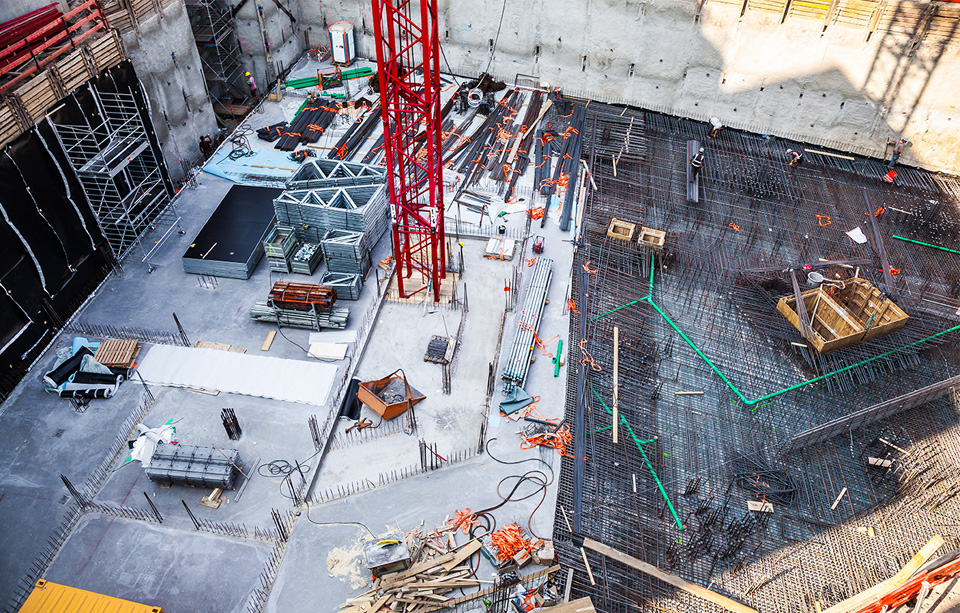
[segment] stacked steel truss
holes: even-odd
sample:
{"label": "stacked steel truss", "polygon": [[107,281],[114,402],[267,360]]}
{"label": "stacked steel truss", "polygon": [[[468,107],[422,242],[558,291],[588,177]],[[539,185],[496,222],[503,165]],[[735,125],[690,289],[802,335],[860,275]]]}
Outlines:
{"label": "stacked steel truss", "polygon": [[[117,261],[122,260],[136,245],[143,251],[143,262],[148,262],[151,255],[175,228],[182,233],[175,207],[170,203],[173,194],[162,173],[163,155],[157,144],[149,139],[138,108],[138,103],[133,93],[101,93],[91,86],[91,91],[101,112],[89,118],[84,126],[52,124],[72,165],[76,171],[92,209]],[[161,238],[148,250],[142,242],[143,234],[159,227],[167,228]]]}
{"label": "stacked steel truss", "polygon": [[438,20],[436,0],[420,0],[418,16],[410,0],[373,0],[374,28],[377,49],[386,163],[390,171],[388,178],[389,193],[394,207],[393,239],[399,293],[404,298],[425,290],[434,292],[434,300],[439,301],[441,283],[445,276],[445,258],[440,145],[441,141]]}
{"label": "stacked steel truss", "polygon": [[204,75],[208,92],[214,105],[228,105],[235,101],[245,101],[249,95],[249,91],[243,83],[242,52],[234,30],[232,15],[223,0],[188,0],[187,6],[192,28],[204,70]]}

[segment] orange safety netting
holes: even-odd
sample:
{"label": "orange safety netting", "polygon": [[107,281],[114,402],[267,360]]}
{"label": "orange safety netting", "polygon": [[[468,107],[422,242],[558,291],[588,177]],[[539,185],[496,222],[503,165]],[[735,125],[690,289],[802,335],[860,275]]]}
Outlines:
{"label": "orange safety netting", "polygon": [[459,527],[465,534],[469,534],[471,527],[479,524],[476,514],[472,513],[470,508],[465,508],[464,511],[455,510],[455,517],[448,520],[448,525],[452,525],[455,531]]}
{"label": "orange safety netting", "polygon": [[536,331],[529,323],[521,321],[517,326],[522,330],[532,331],[536,347],[540,349],[544,356],[553,358],[553,354],[548,352],[546,348],[547,344],[560,337],[558,335],[545,342],[541,341]]}
{"label": "orange safety netting", "polygon": [[[539,433],[525,439],[521,444],[521,448],[526,450],[531,449],[536,446],[542,446],[554,448],[563,456],[568,457],[574,457],[567,450],[567,446],[572,443],[572,433],[567,425],[564,424],[558,428],[556,432],[545,432]],[[544,420],[553,422],[557,420]]]}
{"label": "orange safety netting", "polygon": [[497,547],[497,558],[501,561],[506,561],[512,559],[519,551],[525,551],[530,555],[539,543],[534,543],[524,537],[522,529],[516,524],[509,524],[491,534],[491,541],[493,545]]}
{"label": "orange safety netting", "polygon": [[544,207],[538,207],[527,210],[527,214],[533,219],[538,219],[542,218],[545,212]]}
{"label": "orange safety netting", "polygon": [[586,337],[580,341],[579,346],[581,352],[583,356],[580,361],[583,364],[589,364],[591,369],[595,371],[601,371],[602,369],[594,360],[592,356],[585,346],[587,342]]}

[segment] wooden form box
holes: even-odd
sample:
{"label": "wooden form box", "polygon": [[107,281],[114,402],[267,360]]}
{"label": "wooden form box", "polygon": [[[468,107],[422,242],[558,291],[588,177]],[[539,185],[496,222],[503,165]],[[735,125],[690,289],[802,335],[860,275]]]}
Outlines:
{"label": "wooden form box", "polygon": [[611,238],[631,242],[637,225],[612,218],[607,230],[606,235]]}
{"label": "wooden form box", "polygon": [[645,227],[642,227],[638,240],[638,246],[643,247],[651,248],[655,250],[660,250],[665,243],[666,232]]}
{"label": "wooden form box", "polygon": [[[861,279],[851,279],[844,282],[844,287],[832,295],[823,286],[805,291],[801,294],[811,323],[812,331],[806,338],[817,351],[824,354],[834,351],[899,330],[908,320],[907,314],[868,282]],[[803,332],[796,306],[795,295],[781,297],[777,305],[777,310],[786,317],[797,330]]]}

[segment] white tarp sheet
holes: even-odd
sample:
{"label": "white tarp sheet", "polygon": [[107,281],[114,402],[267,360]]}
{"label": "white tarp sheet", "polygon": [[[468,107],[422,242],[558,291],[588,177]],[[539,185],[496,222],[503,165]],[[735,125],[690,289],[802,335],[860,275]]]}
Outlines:
{"label": "white tarp sheet", "polygon": [[137,369],[148,384],[176,387],[188,387],[316,405],[325,404],[337,375],[338,366],[315,361],[295,360],[207,349],[156,345],[149,350]]}

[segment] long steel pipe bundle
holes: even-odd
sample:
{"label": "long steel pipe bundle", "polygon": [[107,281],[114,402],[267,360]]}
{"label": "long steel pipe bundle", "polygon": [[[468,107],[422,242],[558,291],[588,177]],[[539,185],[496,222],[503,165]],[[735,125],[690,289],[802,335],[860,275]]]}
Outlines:
{"label": "long steel pipe bundle", "polygon": [[505,364],[503,375],[505,393],[523,385],[529,368],[531,355],[535,346],[535,335],[538,329],[552,275],[552,259],[536,257],[530,279],[522,303],[512,350]]}

